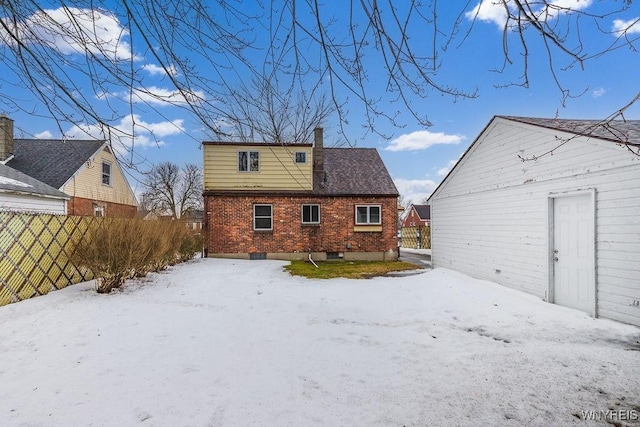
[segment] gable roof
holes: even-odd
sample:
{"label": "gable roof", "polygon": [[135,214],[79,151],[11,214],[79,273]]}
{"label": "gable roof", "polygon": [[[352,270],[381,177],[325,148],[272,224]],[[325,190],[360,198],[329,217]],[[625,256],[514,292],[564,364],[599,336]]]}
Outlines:
{"label": "gable roof", "polygon": [[501,119],[545,128],[599,139],[619,144],[626,144],[640,147],[640,120],[614,120],[610,121],[598,120],[565,119],[551,118],[541,118],[513,116],[495,115],[482,130],[430,195],[428,200],[430,200],[449,178],[463,160],[496,120]]}
{"label": "gable roof", "polygon": [[421,220],[429,220],[430,218],[430,205],[412,205]]}
{"label": "gable roof", "polygon": [[381,196],[398,196],[399,194],[383,162],[375,148],[323,148],[324,173],[314,172],[314,194],[325,195],[358,195]]}
{"label": "gable roof", "polygon": [[0,163],[0,192],[23,194],[28,194],[53,198],[69,200],[70,196],[40,181],[10,167]]}
{"label": "gable roof", "polygon": [[14,157],[5,164],[51,186],[58,189],[62,187],[81,167],[85,163],[101,149],[106,143],[105,141],[93,140],[58,140],[14,139]]}

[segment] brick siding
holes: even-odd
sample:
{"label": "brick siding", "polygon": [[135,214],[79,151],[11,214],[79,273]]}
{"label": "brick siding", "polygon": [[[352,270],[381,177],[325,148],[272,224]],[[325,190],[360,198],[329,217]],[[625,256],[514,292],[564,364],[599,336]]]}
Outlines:
{"label": "brick siding", "polygon": [[67,215],[88,216],[94,216],[94,205],[103,206],[105,215],[107,217],[135,218],[137,215],[137,207],[135,206],[115,203],[102,201],[95,201],[91,199],[76,197],[72,197],[67,203]]}
{"label": "brick siding", "polygon": [[[206,195],[205,200],[205,223],[208,253],[231,254],[249,253],[340,252],[383,252],[391,250],[395,251],[397,247],[396,225],[397,221],[397,197],[336,197],[264,195],[257,196],[229,195]],[[382,213],[382,232],[354,232],[355,220],[355,206],[360,204],[380,204]],[[253,231],[253,204],[273,204],[273,231]],[[320,225],[302,225],[301,204],[320,204]],[[348,243],[352,249],[347,248]]]}

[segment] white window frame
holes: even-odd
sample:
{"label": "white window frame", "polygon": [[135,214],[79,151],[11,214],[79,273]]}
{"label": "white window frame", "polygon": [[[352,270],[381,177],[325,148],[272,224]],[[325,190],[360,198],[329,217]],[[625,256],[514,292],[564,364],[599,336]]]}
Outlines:
{"label": "white window frame", "polygon": [[[237,157],[238,161],[238,172],[247,173],[254,173],[260,171],[260,152],[251,150],[240,150]],[[245,154],[244,163],[243,165],[244,169],[241,168],[241,158],[242,154]],[[252,155],[256,155],[256,162],[254,166],[252,159]]]}
{"label": "white window frame", "polygon": [[[106,185],[111,186],[112,184],[112,172],[113,170],[111,162],[105,161],[102,162],[101,176],[101,180],[103,185]],[[105,166],[108,166],[109,170],[108,169],[108,174],[105,174]],[[108,182],[105,182],[105,176],[106,177],[106,181]]]}
{"label": "white window frame", "polygon": [[105,207],[103,206],[94,206],[93,213],[94,213],[94,217],[105,217]]}
{"label": "white window frame", "polygon": [[[306,164],[307,162],[307,152],[303,151],[299,151],[294,153],[294,162],[297,164]],[[303,161],[299,161],[298,158],[299,154],[300,155],[303,157]]]}
{"label": "white window frame", "polygon": [[[309,203],[311,204],[302,204],[301,207],[301,216],[302,224],[305,225],[316,225],[320,224],[321,218],[320,208],[320,204],[313,204]],[[304,216],[305,207],[309,208],[310,210],[310,217],[311,221],[305,221],[305,214]],[[313,221],[313,210],[314,206],[317,210],[317,221]]]}
{"label": "white window frame", "polygon": [[[273,231],[273,204],[261,204],[255,203],[257,204],[253,204],[253,231]],[[262,227],[258,228],[256,222],[257,219],[264,219],[268,218],[270,222],[270,228],[264,228]],[[269,207],[270,211],[270,215],[256,215],[256,207]]]}
{"label": "white window frame", "polygon": [[[369,204],[365,205],[364,204],[360,205],[355,205],[355,225],[381,225],[382,223],[381,219],[382,215],[382,210],[380,204]],[[358,219],[358,212],[359,208],[366,208],[366,218],[367,216],[366,222],[360,222]],[[371,220],[371,208],[378,208],[378,222],[372,222]]]}

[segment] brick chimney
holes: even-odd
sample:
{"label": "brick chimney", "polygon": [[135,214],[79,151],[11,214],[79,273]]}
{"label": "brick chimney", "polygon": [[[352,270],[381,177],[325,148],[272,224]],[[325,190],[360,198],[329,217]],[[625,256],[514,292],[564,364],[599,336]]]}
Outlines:
{"label": "brick chimney", "polygon": [[313,172],[323,172],[324,168],[323,147],[323,128],[318,126],[314,130],[314,135],[313,158]]}
{"label": "brick chimney", "polygon": [[14,150],[14,142],[13,138],[14,134],[14,121],[10,119],[3,113],[0,116],[0,162],[8,159],[13,154]]}

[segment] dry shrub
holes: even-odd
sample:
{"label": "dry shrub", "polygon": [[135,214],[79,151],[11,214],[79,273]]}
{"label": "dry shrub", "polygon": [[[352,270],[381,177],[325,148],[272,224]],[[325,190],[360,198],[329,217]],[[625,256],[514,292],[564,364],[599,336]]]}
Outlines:
{"label": "dry shrub", "polygon": [[136,219],[104,218],[94,222],[85,237],[76,247],[72,255],[72,260],[75,264],[90,269],[96,277],[96,290],[100,293],[107,293],[123,284],[126,279],[134,277],[142,277],[151,271],[160,271],[173,264],[191,259],[202,247],[201,239],[190,233],[181,221],[147,221]]}

